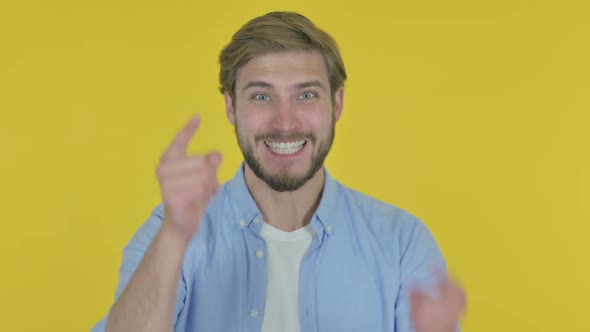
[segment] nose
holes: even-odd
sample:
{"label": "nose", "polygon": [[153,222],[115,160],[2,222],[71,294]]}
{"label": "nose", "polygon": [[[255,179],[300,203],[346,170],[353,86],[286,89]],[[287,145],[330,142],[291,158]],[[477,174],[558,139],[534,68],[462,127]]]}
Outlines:
{"label": "nose", "polygon": [[272,122],[273,129],[282,132],[290,132],[297,131],[300,127],[300,123],[295,105],[288,101],[283,101],[280,103],[278,103],[274,111]]}

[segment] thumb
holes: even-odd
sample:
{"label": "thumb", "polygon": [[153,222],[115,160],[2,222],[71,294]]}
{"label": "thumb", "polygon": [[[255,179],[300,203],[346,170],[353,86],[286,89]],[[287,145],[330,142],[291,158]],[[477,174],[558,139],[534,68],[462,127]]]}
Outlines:
{"label": "thumb", "polygon": [[215,151],[213,152],[211,152],[206,155],[206,159],[208,163],[216,168],[217,168],[220,166],[222,159],[222,157],[220,153]]}

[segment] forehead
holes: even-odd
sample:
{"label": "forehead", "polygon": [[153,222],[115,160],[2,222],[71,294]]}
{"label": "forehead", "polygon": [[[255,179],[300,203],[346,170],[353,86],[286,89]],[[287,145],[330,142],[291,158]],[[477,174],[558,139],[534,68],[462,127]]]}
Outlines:
{"label": "forehead", "polygon": [[321,82],[328,86],[328,75],[326,65],[323,57],[320,52],[316,50],[310,51],[298,51],[276,52],[256,56],[238,70],[236,80],[236,90],[250,81],[264,81],[278,86],[285,85],[291,85],[312,80],[316,80]]}

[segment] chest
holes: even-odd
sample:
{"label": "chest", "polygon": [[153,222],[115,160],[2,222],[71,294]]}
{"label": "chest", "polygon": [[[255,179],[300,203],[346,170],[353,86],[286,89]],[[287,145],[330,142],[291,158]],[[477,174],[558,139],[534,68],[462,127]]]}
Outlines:
{"label": "chest", "polygon": [[[398,273],[391,262],[386,262],[376,247],[358,243],[351,238],[341,237],[314,238],[302,256],[297,272],[290,263],[292,273],[298,273],[297,283],[296,300],[301,331],[376,331],[393,330],[395,303],[399,286]],[[268,273],[282,265],[269,263],[273,253],[273,245],[269,246],[263,238],[244,233],[229,245],[208,247],[207,259],[195,266],[193,278],[188,278],[184,311],[179,318],[188,331],[260,331],[265,313],[276,311],[266,306],[277,305],[266,301],[269,284],[281,284],[280,280],[269,280],[269,278],[280,278],[281,273]]]}

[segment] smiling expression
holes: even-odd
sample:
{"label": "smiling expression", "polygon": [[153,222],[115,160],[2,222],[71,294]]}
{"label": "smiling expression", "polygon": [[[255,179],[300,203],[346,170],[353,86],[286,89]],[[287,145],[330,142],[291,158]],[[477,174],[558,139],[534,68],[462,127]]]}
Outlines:
{"label": "smiling expression", "polygon": [[331,147],[334,137],[335,122],[339,119],[342,109],[343,92],[341,88],[332,96],[325,62],[319,51],[290,51],[277,53],[269,53],[255,57],[239,69],[236,80],[234,100],[225,92],[227,116],[235,127],[238,143],[245,159],[246,164],[258,178],[262,180],[274,190],[281,192],[297,190],[320,170]]}

